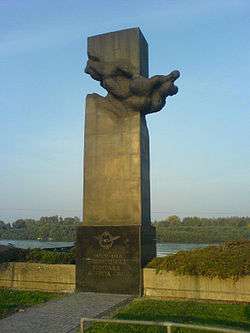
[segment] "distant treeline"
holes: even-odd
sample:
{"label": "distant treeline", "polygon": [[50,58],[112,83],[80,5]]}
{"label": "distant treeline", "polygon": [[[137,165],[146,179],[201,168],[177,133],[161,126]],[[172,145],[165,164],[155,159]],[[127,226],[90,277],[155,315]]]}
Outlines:
{"label": "distant treeline", "polygon": [[250,239],[250,217],[232,217],[210,218],[190,217],[186,217],[181,220],[178,216],[173,215],[161,221],[154,222],[154,226],[156,227],[157,240],[158,242],[203,243],[216,243],[235,240]]}
{"label": "distant treeline", "polygon": [[10,223],[6,224],[2,221],[0,221],[0,239],[4,239],[27,240],[34,239],[60,241],[74,241],[76,236],[75,230],[77,226],[81,223],[79,217],[68,217],[64,218],[57,216],[51,216],[49,217],[42,217],[38,220],[32,219],[19,219],[15,221],[12,225]]}
{"label": "distant treeline", "polygon": [[[237,217],[215,218],[186,217],[182,219],[174,215],[160,221],[156,221],[153,223],[156,228],[157,238],[157,242],[190,243],[216,243],[235,240],[250,239],[250,217]],[[76,227],[80,225],[82,221],[77,217],[70,217],[64,218],[55,216],[49,217],[42,217],[38,220],[32,219],[17,219],[12,225],[0,221],[0,239],[35,239],[59,241],[74,241],[76,237]]]}

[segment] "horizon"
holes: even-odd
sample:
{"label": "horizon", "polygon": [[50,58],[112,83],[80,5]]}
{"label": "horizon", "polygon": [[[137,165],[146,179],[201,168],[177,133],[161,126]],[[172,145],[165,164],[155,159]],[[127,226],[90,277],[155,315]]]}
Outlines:
{"label": "horizon", "polygon": [[[183,215],[184,216],[173,214],[172,215],[168,215],[156,218],[151,220],[152,223],[163,221],[168,219],[169,217],[176,216],[180,219],[182,223],[185,218],[211,219],[215,219],[213,220],[220,219],[232,219],[236,218],[241,219],[249,219],[250,217],[250,216],[224,216],[220,215],[212,216],[214,215],[209,216]],[[11,224],[12,224],[18,220],[31,220],[38,221],[43,218],[49,218],[57,216],[59,218],[64,218],[62,219],[71,218],[79,218],[79,222],[83,222],[82,218],[80,216],[74,215],[60,215],[56,214],[54,215],[42,215],[35,217],[36,216],[32,217],[25,216],[27,217],[19,217],[14,219],[8,220],[0,220],[6,224],[10,223]]]}
{"label": "horizon", "polygon": [[4,88],[0,91],[1,123],[0,140],[5,143],[0,149],[2,160],[0,170],[0,219],[9,222],[21,218],[33,218],[56,215],[81,217],[82,203],[82,175],[84,106],[86,94],[94,92],[104,95],[104,89],[83,73],[87,58],[86,45],[88,36],[134,27],[140,28],[148,43],[150,76],[167,73],[179,68],[181,75],[176,84],[179,88],[178,94],[167,100],[166,107],[158,113],[146,117],[150,135],[151,193],[152,221],[172,215],[205,217],[250,216],[250,115],[249,106],[250,48],[247,33],[250,27],[249,17],[250,3],[244,0],[236,0],[202,3],[196,0],[190,0],[185,3],[158,0],[148,6],[143,6],[143,2],[117,1],[115,7],[110,0],[103,0],[102,11],[96,12],[94,4],[75,1],[74,6],[68,1],[62,3],[56,0],[52,3],[47,0],[34,4],[27,0],[21,2],[14,0],[10,3],[4,0],[0,4],[1,34],[3,38],[0,47],[0,70]]}

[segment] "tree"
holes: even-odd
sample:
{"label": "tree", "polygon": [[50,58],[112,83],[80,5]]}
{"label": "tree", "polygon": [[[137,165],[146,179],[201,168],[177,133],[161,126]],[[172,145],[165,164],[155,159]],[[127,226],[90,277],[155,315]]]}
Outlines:
{"label": "tree", "polygon": [[16,220],[13,224],[13,228],[17,229],[24,228],[25,228],[25,220],[21,219]]}
{"label": "tree", "polygon": [[176,225],[181,223],[181,219],[177,216],[175,215],[171,215],[173,216],[169,216],[167,220],[168,221],[170,225]]}

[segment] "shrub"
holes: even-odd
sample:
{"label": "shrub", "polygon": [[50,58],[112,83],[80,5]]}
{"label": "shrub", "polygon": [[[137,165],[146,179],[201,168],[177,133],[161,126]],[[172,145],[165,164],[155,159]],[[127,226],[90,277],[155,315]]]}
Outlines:
{"label": "shrub", "polygon": [[163,257],[159,257],[152,260],[147,267],[151,268],[155,268],[158,272],[162,270],[175,272],[180,275],[186,275],[205,276],[211,278],[217,277],[222,279],[231,278],[238,280],[239,278],[250,274],[250,241],[248,240],[227,242],[219,246],[211,246],[201,249],[194,249],[190,251],[181,251],[174,255]]}
{"label": "shrub", "polygon": [[30,262],[34,262],[50,264],[74,264],[75,262],[75,258],[74,251],[63,252],[44,250],[38,249],[34,249],[32,250],[28,250],[26,256],[25,261]]}
{"label": "shrub", "polygon": [[0,263],[15,261],[25,261],[26,251],[26,250],[21,249],[8,246],[0,245]]}
{"label": "shrub", "polygon": [[30,249],[26,250],[18,248],[11,247],[5,246],[0,246],[0,263],[11,262],[16,262],[20,261],[27,262],[33,262],[51,264],[75,264],[75,250],[73,249],[69,251],[65,252],[54,251],[38,249]]}

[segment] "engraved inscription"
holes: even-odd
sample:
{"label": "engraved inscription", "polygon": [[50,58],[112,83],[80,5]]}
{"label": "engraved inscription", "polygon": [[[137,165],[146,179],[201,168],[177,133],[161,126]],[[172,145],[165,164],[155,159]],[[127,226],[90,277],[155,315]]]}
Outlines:
{"label": "engraved inscription", "polygon": [[[128,262],[127,264],[126,258],[123,253],[118,252],[119,250],[113,247],[111,250],[112,246],[108,248],[109,243],[108,241],[107,245],[105,241],[105,247],[100,245],[101,249],[97,250],[96,252],[91,254],[91,257],[86,258],[88,265],[88,275],[94,275],[99,277],[108,278],[115,276],[122,276],[124,271],[129,271]],[[113,241],[116,239],[120,238],[120,236],[116,236],[118,237],[113,237]]]}

